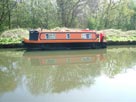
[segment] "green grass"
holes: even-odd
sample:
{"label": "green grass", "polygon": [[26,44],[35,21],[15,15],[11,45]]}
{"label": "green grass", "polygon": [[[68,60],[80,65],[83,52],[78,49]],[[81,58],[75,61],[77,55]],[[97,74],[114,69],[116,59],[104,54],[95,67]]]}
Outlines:
{"label": "green grass", "polygon": [[0,38],[0,44],[15,44],[23,42],[22,41],[22,39],[18,39],[8,38]]}

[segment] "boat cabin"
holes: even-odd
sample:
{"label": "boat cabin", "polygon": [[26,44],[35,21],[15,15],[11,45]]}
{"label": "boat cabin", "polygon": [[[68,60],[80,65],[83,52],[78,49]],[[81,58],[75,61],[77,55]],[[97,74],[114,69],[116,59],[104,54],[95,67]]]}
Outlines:
{"label": "boat cabin", "polygon": [[30,31],[29,35],[29,39],[27,39],[25,38],[23,42],[26,46],[27,48],[31,47],[30,48],[35,46],[36,47],[47,49],[48,48],[52,48],[50,49],[55,48],[93,48],[98,47],[102,48],[106,47],[106,41],[104,39],[105,35],[103,34],[96,34],[96,31],[90,30],[82,30],[80,31]]}

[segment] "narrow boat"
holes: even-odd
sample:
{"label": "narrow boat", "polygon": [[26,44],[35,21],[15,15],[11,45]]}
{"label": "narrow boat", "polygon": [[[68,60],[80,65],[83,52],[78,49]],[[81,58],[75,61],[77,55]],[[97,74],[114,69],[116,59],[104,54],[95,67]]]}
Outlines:
{"label": "narrow boat", "polygon": [[81,49],[98,48],[106,48],[106,45],[105,34],[102,33],[98,34],[97,35],[96,31],[92,30],[85,30],[69,31],[40,31],[32,30],[34,31],[30,31],[29,35],[29,39],[25,38],[24,38],[23,42],[24,46],[28,49]]}

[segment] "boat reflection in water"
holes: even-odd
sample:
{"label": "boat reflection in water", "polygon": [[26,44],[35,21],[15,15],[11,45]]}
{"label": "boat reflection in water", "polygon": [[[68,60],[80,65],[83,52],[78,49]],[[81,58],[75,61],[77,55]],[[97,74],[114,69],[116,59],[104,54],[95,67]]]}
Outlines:
{"label": "boat reflection in water", "polygon": [[38,65],[36,66],[49,65],[57,65],[70,64],[74,64],[81,63],[79,64],[92,63],[100,63],[98,62],[103,61],[105,60],[104,56],[104,52],[105,54],[106,50],[99,50],[102,52],[98,52],[97,50],[97,54],[95,51],[86,50],[84,51],[68,51],[70,52],[65,51],[61,52],[63,51],[59,52],[61,51],[54,52],[56,51],[50,51],[50,52],[48,51],[44,52],[44,51],[25,52],[24,55],[25,58],[26,56],[27,60],[29,60],[31,62],[32,66]]}
{"label": "boat reflection in water", "polygon": [[59,93],[72,90],[75,89],[85,87],[90,87],[90,85],[94,83],[95,79],[95,77],[100,75],[101,69],[101,65],[102,67],[104,60],[105,62],[105,54],[106,50],[99,50],[98,49],[97,54],[95,50],[83,50],[79,51],[73,50],[75,51],[47,51],[43,52],[41,51],[29,52],[25,52],[24,55],[25,61],[26,61],[24,65],[25,65],[25,71],[27,71],[25,75],[26,75],[28,89],[29,89],[31,93],[39,95],[39,94],[46,93]]}

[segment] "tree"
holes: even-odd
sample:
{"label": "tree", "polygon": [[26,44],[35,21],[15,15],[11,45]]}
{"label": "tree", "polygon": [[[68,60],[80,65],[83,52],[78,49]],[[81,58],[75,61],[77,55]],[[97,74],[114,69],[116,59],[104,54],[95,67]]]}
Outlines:
{"label": "tree", "polygon": [[58,23],[56,17],[57,13],[56,8],[54,3],[51,2],[53,1],[45,0],[31,0],[25,1],[25,0],[21,2],[18,2],[18,3],[15,9],[14,10],[13,15],[15,16],[12,16],[12,23],[13,27],[21,27],[26,28],[24,27],[31,28],[51,28],[57,26]]}
{"label": "tree", "polygon": [[8,25],[10,30],[11,27],[11,13],[15,6],[16,6],[16,2],[12,0],[1,0],[0,3],[0,30],[4,29],[4,26],[7,25]]}
{"label": "tree", "polygon": [[0,0],[0,31],[5,30],[3,29],[18,28],[18,27],[25,28],[44,28],[48,29],[60,26],[63,27],[69,27],[76,28],[74,27],[83,28],[89,27],[91,29],[107,29],[111,28],[128,30],[131,29],[136,29],[136,5],[133,0]]}
{"label": "tree", "polygon": [[69,27],[73,27],[77,16],[79,13],[80,15],[81,9],[86,1],[87,0],[57,0],[58,12],[58,16],[60,20],[61,24],[61,26]]}
{"label": "tree", "polygon": [[135,29],[136,31],[136,0],[135,2],[132,0],[131,0],[129,6],[129,7],[133,12],[133,13],[130,18],[130,22],[128,26],[128,29],[132,30]]}

